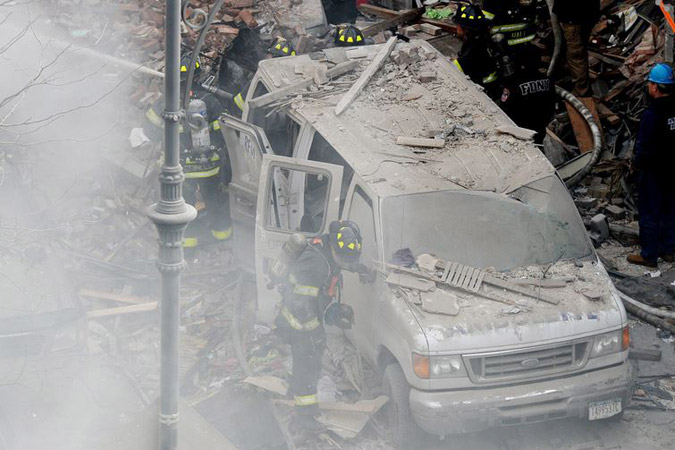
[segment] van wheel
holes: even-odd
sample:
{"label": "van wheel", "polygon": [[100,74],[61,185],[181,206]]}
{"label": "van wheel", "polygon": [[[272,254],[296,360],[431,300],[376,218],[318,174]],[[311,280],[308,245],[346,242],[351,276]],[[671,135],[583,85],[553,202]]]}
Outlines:
{"label": "van wheel", "polygon": [[388,426],[388,430],[389,438],[396,447],[400,449],[406,449],[410,448],[420,434],[420,430],[413,418],[410,411],[409,402],[410,387],[406,378],[402,370],[398,364],[394,363],[387,366],[384,372],[383,381],[384,392],[390,399],[383,408],[383,414]]}

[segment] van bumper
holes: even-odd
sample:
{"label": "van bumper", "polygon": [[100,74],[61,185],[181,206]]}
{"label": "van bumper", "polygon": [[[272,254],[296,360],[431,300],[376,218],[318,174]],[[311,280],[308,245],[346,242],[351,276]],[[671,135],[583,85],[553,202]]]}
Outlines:
{"label": "van bumper", "polygon": [[505,386],[483,389],[443,391],[422,391],[412,388],[410,394],[410,407],[413,417],[421,428],[429,433],[443,436],[447,434],[471,432],[494,427],[523,424],[566,418],[588,418],[589,403],[617,398],[621,398],[623,411],[626,406],[632,392],[633,380],[633,368],[627,360],[624,363],[603,369],[562,378],[513,386]]}

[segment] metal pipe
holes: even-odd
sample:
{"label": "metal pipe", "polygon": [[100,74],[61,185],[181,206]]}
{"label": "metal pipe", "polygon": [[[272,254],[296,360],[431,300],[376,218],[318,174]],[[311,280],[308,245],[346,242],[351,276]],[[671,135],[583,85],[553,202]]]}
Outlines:
{"label": "metal pipe", "polygon": [[[187,108],[188,103],[190,99],[190,92],[193,81],[196,62],[206,37],[208,30],[216,15],[220,10],[225,0],[217,0],[213,7],[211,9],[204,23],[200,25],[192,25],[193,29],[200,29],[200,33],[198,39],[192,52],[190,64],[188,70],[186,84],[182,102],[183,108]],[[187,22],[189,20],[183,19]]]}
{"label": "metal pipe", "polygon": [[184,177],[179,157],[179,119],[184,115],[180,110],[180,0],[167,0],[165,34],[166,44],[165,83],[164,88],[165,108],[163,116],[165,122],[164,131],[165,156],[159,177],[160,185],[160,202],[149,207],[148,216],[156,225],[159,235],[159,258],[157,264],[158,269],[161,274],[161,355],[159,433],[159,450],[176,450],[178,439],[178,400],[179,396],[178,369],[179,321],[180,316],[179,303],[180,275],[185,265],[182,245],[183,233],[188,223],[196,217],[196,210],[185,202],[182,196],[182,185]]}
{"label": "metal pipe", "polygon": [[592,150],[592,155],[587,165],[568,180],[565,182],[568,188],[575,186],[579,182],[587,175],[595,164],[599,161],[602,148],[602,139],[599,127],[591,113],[579,99],[569,92],[555,85],[556,94],[569,103],[574,107],[588,124],[593,137],[594,146]]}
{"label": "metal pipe", "polygon": [[555,68],[556,64],[561,52],[562,45],[561,28],[557,16],[553,11],[554,1],[556,0],[546,0],[550,14],[551,24],[552,29],[554,37],[554,48],[550,63],[547,72],[547,76],[551,77]]}

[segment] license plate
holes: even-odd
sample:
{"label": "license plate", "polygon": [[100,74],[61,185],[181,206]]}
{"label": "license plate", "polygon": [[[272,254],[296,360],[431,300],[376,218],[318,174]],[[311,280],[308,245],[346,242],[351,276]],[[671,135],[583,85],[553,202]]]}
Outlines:
{"label": "license plate", "polygon": [[593,421],[594,420],[605,419],[613,416],[620,413],[622,409],[621,399],[619,398],[612,399],[603,401],[589,403],[589,420]]}

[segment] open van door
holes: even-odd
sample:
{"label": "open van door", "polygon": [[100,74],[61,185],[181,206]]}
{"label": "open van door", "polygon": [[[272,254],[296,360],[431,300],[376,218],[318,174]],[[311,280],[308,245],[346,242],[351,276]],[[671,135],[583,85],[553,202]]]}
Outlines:
{"label": "open van door", "polygon": [[271,324],[275,315],[275,308],[281,297],[276,287],[272,288],[268,287],[269,280],[267,272],[282,246],[293,233],[301,233],[309,237],[319,235],[326,232],[331,221],[338,218],[343,167],[337,165],[265,154],[262,158],[262,165],[260,171],[260,188],[258,192],[255,232],[255,261],[258,303],[258,319]]}
{"label": "open van door", "polygon": [[261,128],[224,113],[220,118],[221,131],[225,140],[232,170],[232,178],[229,185],[230,211],[235,238],[235,253],[238,259],[251,269],[255,268],[251,250],[254,248],[254,231],[256,216],[256,208],[255,204],[258,193],[261,167],[263,155],[274,153],[264,132]]}

